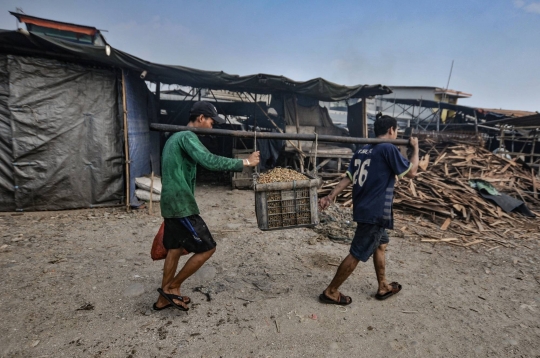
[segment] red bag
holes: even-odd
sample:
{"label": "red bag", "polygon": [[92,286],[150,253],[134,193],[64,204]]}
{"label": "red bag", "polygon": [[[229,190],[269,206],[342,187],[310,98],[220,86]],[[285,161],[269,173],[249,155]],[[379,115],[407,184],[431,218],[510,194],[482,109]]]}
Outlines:
{"label": "red bag", "polygon": [[154,260],[161,260],[166,258],[167,254],[167,250],[164,246],[163,244],[164,230],[165,226],[163,221],[153,241],[152,247],[151,250],[151,258]]}

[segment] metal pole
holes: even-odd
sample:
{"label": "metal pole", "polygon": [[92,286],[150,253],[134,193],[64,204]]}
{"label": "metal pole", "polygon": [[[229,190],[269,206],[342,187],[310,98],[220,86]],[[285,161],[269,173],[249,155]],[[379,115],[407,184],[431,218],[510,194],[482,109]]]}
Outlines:
{"label": "metal pole", "polygon": [[367,112],[366,97],[362,97],[362,122],[364,138],[368,138],[368,131],[367,116]]}
{"label": "metal pole", "polygon": [[439,124],[441,119],[441,115],[440,102],[439,103],[438,113],[437,117],[436,128],[437,132],[439,132]]}
{"label": "metal pole", "polygon": [[[400,139],[390,140],[375,138],[366,138],[348,137],[325,135],[306,134],[286,133],[262,132],[257,132],[256,137],[260,139],[300,140],[305,141],[315,141],[316,139],[320,142],[333,142],[346,143],[369,144],[390,143],[396,145],[407,145],[409,141],[406,139]],[[197,134],[215,136],[228,136],[242,138],[255,138],[255,133],[248,131],[239,131],[219,129],[206,129],[183,126],[164,124],[152,123],[149,128],[154,131],[167,132],[191,131]]]}

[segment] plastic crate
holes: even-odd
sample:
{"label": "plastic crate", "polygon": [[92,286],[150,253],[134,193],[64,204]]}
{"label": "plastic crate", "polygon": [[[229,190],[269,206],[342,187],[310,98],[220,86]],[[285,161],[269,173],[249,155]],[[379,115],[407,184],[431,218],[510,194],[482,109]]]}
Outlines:
{"label": "plastic crate", "polygon": [[318,202],[317,189],[323,183],[320,178],[311,178],[308,180],[278,183],[260,184],[255,184],[255,210],[259,229],[264,230],[270,230],[294,228],[299,227],[311,227],[318,224]]}

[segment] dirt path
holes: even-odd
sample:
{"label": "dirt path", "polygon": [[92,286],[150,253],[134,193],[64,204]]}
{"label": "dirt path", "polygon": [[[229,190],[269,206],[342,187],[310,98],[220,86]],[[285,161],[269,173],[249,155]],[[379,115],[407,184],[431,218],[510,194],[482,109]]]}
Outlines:
{"label": "dirt path", "polygon": [[[264,357],[330,357],[353,356],[386,357],[390,356],[431,357],[540,357],[540,248],[538,239],[524,240],[525,245],[515,249],[498,248],[488,252],[422,243],[411,237],[392,237],[387,258],[388,279],[399,281],[405,287],[399,295],[383,302],[373,299],[376,283],[371,261],[359,267],[341,289],[353,297],[353,304],[345,309],[318,303],[317,297],[331,279],[340,260],[348,251],[347,245],[330,241],[310,229],[300,229],[266,232],[257,229],[253,209],[253,192],[231,191],[224,187],[199,186],[197,200],[218,244],[218,250],[210,262],[185,284],[182,291],[195,301],[188,314],[170,309],[158,312],[150,310],[160,284],[162,262],[152,262],[149,256],[151,242],[161,222],[160,214],[148,215],[144,212],[125,213],[120,208],[57,212],[29,213],[18,216],[7,213],[0,214],[0,357],[7,357]],[[397,226],[415,225],[415,218],[402,217]]]}

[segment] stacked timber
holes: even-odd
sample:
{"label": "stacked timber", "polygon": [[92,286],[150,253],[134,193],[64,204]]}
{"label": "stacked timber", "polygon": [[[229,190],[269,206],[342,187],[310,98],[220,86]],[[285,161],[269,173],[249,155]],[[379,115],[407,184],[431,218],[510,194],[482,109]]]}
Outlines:
{"label": "stacked timber", "polygon": [[[528,218],[517,213],[506,213],[498,206],[480,196],[478,192],[469,185],[470,179],[481,179],[493,185],[499,192],[522,200],[537,216],[540,205],[538,197],[539,182],[534,172],[526,168],[517,161],[498,156],[479,146],[442,142],[427,139],[421,143],[421,157],[418,174],[414,179],[403,178],[396,183],[394,204],[399,216],[410,214],[430,218],[431,223],[437,226],[440,235],[431,235],[427,241],[439,241],[452,243],[462,246],[468,246],[488,242],[506,246],[514,246],[506,239],[537,237],[539,229],[538,219]],[[352,206],[352,194],[349,188],[338,196],[337,203],[347,207]],[[318,196],[327,195],[340,179],[324,182]],[[454,231],[453,237],[445,238],[441,232]]]}

